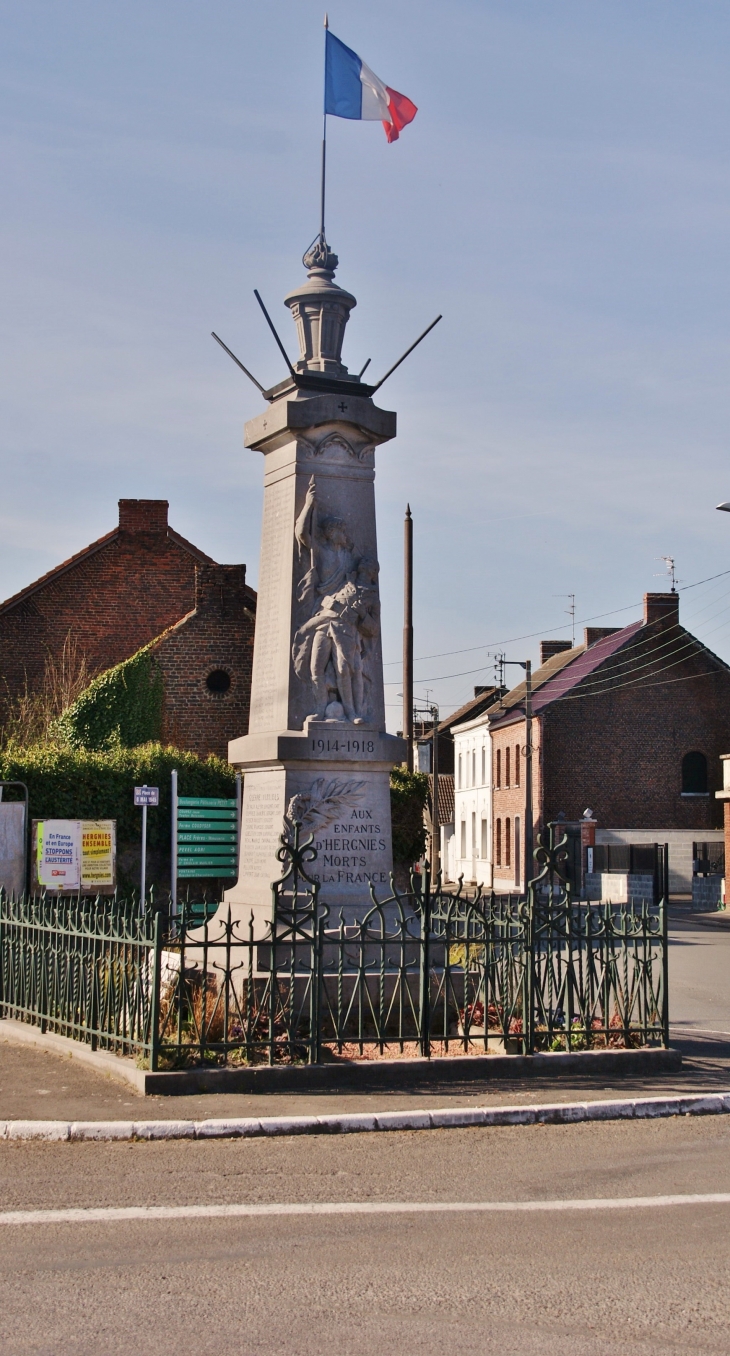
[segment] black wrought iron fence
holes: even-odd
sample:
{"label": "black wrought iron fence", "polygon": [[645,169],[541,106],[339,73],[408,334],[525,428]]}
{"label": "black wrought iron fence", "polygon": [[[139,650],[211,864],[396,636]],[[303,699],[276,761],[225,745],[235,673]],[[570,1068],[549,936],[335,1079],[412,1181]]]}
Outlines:
{"label": "black wrought iron fence", "polygon": [[272,918],[263,926],[223,908],[204,922],[187,908],[164,928],[159,913],[140,920],[137,908],[113,902],[0,901],[1,1012],[122,1053],[141,1055],[153,1068],[291,1062],[323,1062],[340,1059],[564,1050],[668,1044],[666,903],[576,904],[563,875],[565,844],[552,825],[535,854],[542,869],[523,898],[446,890],[425,872],[417,888],[373,900],[359,920],[331,910],[308,871],[317,854],[295,825],[279,851],[283,875],[273,886]]}
{"label": "black wrought iron fence", "polygon": [[95,899],[42,896],[11,898],[0,892],[0,1016],[32,1023],[44,1029],[123,1055],[153,1057],[162,933],[159,912],[142,917],[136,900],[126,903],[103,897]]}

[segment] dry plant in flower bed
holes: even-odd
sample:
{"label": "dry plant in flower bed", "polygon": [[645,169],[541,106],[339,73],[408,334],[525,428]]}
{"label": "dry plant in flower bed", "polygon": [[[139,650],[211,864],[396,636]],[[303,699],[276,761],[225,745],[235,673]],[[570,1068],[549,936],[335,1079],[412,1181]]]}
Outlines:
{"label": "dry plant in flower bed", "polygon": [[[406,1060],[422,1058],[421,1042],[411,1041],[385,1043],[382,1051],[378,1044],[361,1046],[356,1041],[344,1042],[340,1046],[335,1043],[325,1044],[322,1048],[323,1059],[329,1062],[343,1061],[364,1062],[374,1062],[388,1060]],[[464,1039],[457,1036],[449,1038],[448,1043],[444,1040],[432,1039],[430,1043],[430,1059],[462,1058],[466,1056],[486,1057],[503,1052],[492,1047],[485,1049],[483,1042],[479,1039],[469,1042],[466,1050]]]}
{"label": "dry plant in flower bed", "polygon": [[[637,1024],[629,1024],[628,1042],[626,1038],[624,1021],[618,1012],[614,1012],[609,1022],[609,1030],[613,1033],[607,1038],[602,1020],[597,1016],[592,1019],[590,1027],[587,1031],[579,1016],[573,1019],[570,1037],[570,1051],[575,1052],[591,1049],[613,1049],[640,1048],[642,1044],[642,1030]],[[560,1034],[554,1037],[548,1048],[548,1028],[544,1026],[537,1026],[535,1038],[535,1049],[557,1053],[568,1050],[567,1034]]]}

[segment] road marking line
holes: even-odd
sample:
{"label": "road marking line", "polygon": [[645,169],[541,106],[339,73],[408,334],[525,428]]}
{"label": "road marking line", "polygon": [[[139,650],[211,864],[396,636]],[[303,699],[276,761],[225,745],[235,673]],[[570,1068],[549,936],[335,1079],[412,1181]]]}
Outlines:
{"label": "road marking line", "polygon": [[679,1033],[694,1034],[708,1034],[730,1036],[730,1032],[712,1028],[700,1028],[679,1023],[671,1023],[671,1029]]}
{"label": "road marking line", "polygon": [[730,1193],[693,1194],[616,1198],[584,1198],[556,1200],[469,1202],[354,1202],[238,1204],[218,1205],[105,1207],[0,1212],[0,1225],[23,1225],[170,1220],[218,1218],[247,1218],[281,1216],[367,1215],[425,1213],[530,1213],[661,1208],[691,1205],[730,1205]]}

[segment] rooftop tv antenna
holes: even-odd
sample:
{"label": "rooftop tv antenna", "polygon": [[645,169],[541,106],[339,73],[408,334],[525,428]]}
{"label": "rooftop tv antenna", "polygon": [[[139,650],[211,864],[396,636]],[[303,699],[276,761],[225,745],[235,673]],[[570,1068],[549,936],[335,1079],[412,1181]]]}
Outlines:
{"label": "rooftop tv antenna", "polygon": [[570,593],[563,595],[552,595],[555,597],[569,598],[570,604],[569,608],[564,611],[571,617],[572,637],[572,648],[575,648],[575,593]]}
{"label": "rooftop tv antenna", "polygon": [[[679,581],[676,575],[675,566],[675,558],[668,556],[661,556],[657,559],[660,559],[665,563],[667,575],[671,578],[671,593],[677,593],[677,585]],[[654,577],[663,577],[656,574]]]}

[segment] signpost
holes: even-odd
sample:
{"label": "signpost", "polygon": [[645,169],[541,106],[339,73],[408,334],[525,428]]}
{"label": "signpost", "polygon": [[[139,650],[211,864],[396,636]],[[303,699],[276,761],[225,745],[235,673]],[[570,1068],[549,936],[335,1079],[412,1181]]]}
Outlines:
{"label": "signpost", "polygon": [[178,775],[176,769],[172,774],[172,853],[171,890],[173,915],[178,911],[178,880],[208,878],[233,880],[237,879],[240,842],[241,802],[241,777],[237,776],[235,798],[185,797],[178,795]]}
{"label": "signpost", "polygon": [[145,784],[143,786],[134,788],[134,805],[142,807],[142,831],[141,864],[140,912],[145,913],[146,897],[146,861],[147,839],[147,809],[148,805],[159,806],[159,787],[150,787]]}

